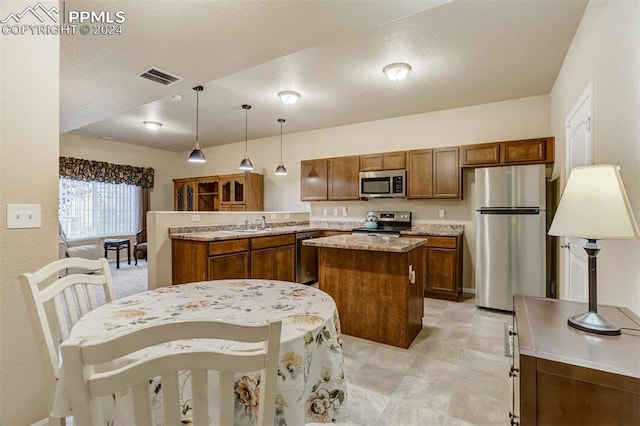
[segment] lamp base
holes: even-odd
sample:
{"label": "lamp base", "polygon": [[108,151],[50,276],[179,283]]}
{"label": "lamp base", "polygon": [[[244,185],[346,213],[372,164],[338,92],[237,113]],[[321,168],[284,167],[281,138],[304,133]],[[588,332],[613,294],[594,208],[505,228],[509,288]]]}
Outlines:
{"label": "lamp base", "polygon": [[590,311],[569,318],[567,322],[570,326],[582,331],[598,334],[616,336],[621,334],[621,329],[598,314],[597,312]]}

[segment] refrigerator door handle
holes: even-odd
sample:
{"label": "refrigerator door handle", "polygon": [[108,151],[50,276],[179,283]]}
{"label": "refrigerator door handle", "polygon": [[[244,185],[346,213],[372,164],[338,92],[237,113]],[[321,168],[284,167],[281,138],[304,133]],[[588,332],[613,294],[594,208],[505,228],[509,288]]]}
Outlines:
{"label": "refrigerator door handle", "polygon": [[482,208],[479,210],[480,214],[501,214],[505,215],[520,214],[526,214],[535,215],[540,214],[540,208],[536,207],[527,208]]}

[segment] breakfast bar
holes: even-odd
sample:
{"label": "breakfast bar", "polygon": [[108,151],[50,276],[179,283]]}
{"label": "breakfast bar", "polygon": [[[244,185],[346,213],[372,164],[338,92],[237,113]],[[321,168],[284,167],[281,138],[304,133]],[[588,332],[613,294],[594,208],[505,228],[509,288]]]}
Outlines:
{"label": "breakfast bar", "polygon": [[304,245],[314,246],[318,248],[319,288],[329,294],[336,303],[340,317],[342,332],[349,335],[399,347],[408,348],[422,328],[423,304],[423,285],[422,246],[426,243],[426,239],[360,235],[339,235],[303,241]]}

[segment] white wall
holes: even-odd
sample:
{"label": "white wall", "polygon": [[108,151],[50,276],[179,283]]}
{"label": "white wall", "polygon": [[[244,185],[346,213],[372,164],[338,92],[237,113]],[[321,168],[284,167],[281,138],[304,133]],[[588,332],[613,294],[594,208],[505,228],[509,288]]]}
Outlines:
{"label": "white wall", "polygon": [[[1,61],[0,106],[0,354],[0,425],[25,425],[47,416],[47,404],[41,366],[24,300],[17,277],[21,273],[34,271],[57,258],[57,193],[59,113],[59,40],[57,36],[1,35],[0,40]],[[41,204],[42,227],[34,229],[6,229],[6,207],[7,203]],[[29,5],[35,5],[32,1],[3,2],[0,15],[5,16],[11,12],[19,12]],[[58,1],[41,0],[46,7],[58,6]]]}
{"label": "white wall", "polygon": [[[640,54],[639,46],[640,34],[640,3],[636,1],[590,1],[551,94],[551,116],[553,132],[556,138],[556,174],[561,176],[561,189],[566,182],[564,123],[567,115],[587,85],[593,81],[594,113],[593,117],[594,163],[612,163],[621,165],[621,174],[636,220],[640,222]],[[598,303],[627,306],[636,313],[640,313],[640,241],[601,240],[602,249],[598,256]],[[560,285],[564,285],[563,278],[564,250],[561,250],[560,268]]]}

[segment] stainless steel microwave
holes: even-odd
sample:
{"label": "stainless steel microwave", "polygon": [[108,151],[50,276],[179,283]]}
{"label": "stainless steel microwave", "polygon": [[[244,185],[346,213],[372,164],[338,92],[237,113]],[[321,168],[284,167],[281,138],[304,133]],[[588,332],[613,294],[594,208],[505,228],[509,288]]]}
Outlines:
{"label": "stainless steel microwave", "polygon": [[375,171],[367,172],[360,172],[359,177],[359,196],[362,198],[406,198],[406,169],[398,170]]}

